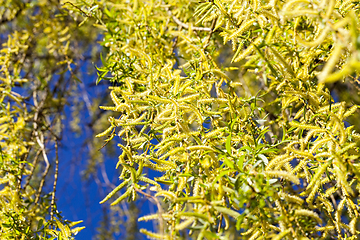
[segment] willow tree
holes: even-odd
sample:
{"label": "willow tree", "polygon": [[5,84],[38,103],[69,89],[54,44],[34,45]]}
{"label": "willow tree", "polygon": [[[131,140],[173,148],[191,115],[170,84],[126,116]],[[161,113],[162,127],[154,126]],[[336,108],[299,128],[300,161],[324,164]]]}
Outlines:
{"label": "willow tree", "polygon": [[[61,130],[61,113],[68,95],[82,99],[72,83],[76,78],[76,63],[86,51],[87,43],[98,41],[98,30],[102,31],[102,45],[107,52],[98,68],[99,81],[109,81],[110,103],[100,107],[108,116],[108,128],[96,136],[106,138],[105,144],[117,143],[122,152],[113,171],[121,171],[117,185],[100,203],[109,202],[115,207],[126,200],[134,201],[138,198],[147,198],[157,206],[157,213],[140,217],[138,221],[155,221],[157,230],[140,229],[147,237],[158,239],[312,239],[354,239],[358,236],[359,164],[359,113],[358,72],[360,65],[359,9],[356,1],[317,0],[263,1],[256,0],[170,1],[148,0],[95,0],[43,1],[2,1],[1,29],[8,34],[1,48],[1,88],[0,137],[1,149],[0,236],[5,239],[58,238],[71,238],[70,223],[63,220],[56,208],[57,157],[50,159],[49,146],[57,147]],[[47,195],[43,187],[51,165],[53,169],[52,188]],[[97,160],[91,159],[90,167],[95,169]],[[101,122],[95,122],[96,128],[102,128]]]}
{"label": "willow tree", "polygon": [[[124,200],[133,201],[142,196],[156,203],[157,210],[155,214],[140,217],[138,221],[154,221],[159,224],[156,233],[142,228],[142,233],[153,239],[178,239],[190,237],[196,239],[308,239],[319,238],[354,239],[358,236],[359,164],[359,134],[354,130],[359,128],[358,122],[344,122],[354,113],[358,118],[358,72],[360,65],[359,9],[356,1],[317,0],[263,1],[256,0],[172,1],[93,1],[91,16],[98,20],[104,35],[103,46],[109,51],[103,59],[103,66],[98,67],[99,80],[108,80],[113,85],[108,89],[113,103],[99,108],[112,113],[108,128],[96,137],[107,137],[105,141],[116,141],[122,152],[115,167],[121,169],[118,186],[103,199],[115,206]],[[85,5],[79,1],[71,1],[81,13]],[[352,96],[340,87],[346,86],[352,88]],[[336,102],[330,89],[337,90]]]}
{"label": "willow tree", "polygon": [[64,108],[65,104],[72,104],[73,100],[82,96],[78,86],[79,71],[82,62],[87,59],[95,59],[87,49],[97,36],[94,28],[90,28],[85,25],[79,30],[80,21],[76,14],[64,9],[57,1],[36,1],[6,0],[0,2],[0,29],[1,33],[0,62],[0,182],[0,239],[71,239],[71,237],[84,227],[72,227],[79,222],[70,222],[65,220],[57,207],[56,200],[64,196],[58,196],[56,191],[59,173],[59,163],[58,150],[60,146],[63,132]]}

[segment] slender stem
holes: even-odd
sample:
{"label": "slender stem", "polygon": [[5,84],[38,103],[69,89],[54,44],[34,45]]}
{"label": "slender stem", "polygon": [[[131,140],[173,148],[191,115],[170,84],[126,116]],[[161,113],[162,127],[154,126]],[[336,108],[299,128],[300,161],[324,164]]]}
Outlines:
{"label": "slender stem", "polygon": [[40,104],[38,104],[37,99],[37,91],[33,91],[34,106],[36,107],[36,111],[34,115],[34,132],[36,140],[40,148],[46,165],[45,170],[42,176],[38,191],[36,195],[35,202],[36,203],[38,203],[45,180],[45,178],[49,170],[50,166],[45,147],[44,140],[44,136],[41,130],[39,135],[37,120],[38,122],[39,113],[41,110],[44,104],[46,98],[43,99]]}
{"label": "slender stem", "polygon": [[216,25],[217,18],[216,18],[214,19],[213,19],[211,27],[211,29],[210,33],[207,37],[204,43],[204,48],[205,50],[208,46],[212,35],[214,31],[214,29]]}
{"label": "slender stem", "polygon": [[[189,25],[186,24],[181,21],[175,16],[172,13],[169,9],[170,8],[165,8],[165,9],[169,15],[170,16],[172,17],[173,21],[181,27],[187,29],[189,28]],[[204,31],[211,32],[212,30],[211,28],[203,27],[192,27],[192,30],[197,31]]]}
{"label": "slender stem", "polygon": [[137,192],[142,194],[148,198],[149,198],[154,200],[158,208],[160,222],[159,223],[160,231],[163,235],[164,233],[164,220],[162,216],[163,211],[160,203],[158,199],[155,197],[147,193],[146,193],[139,189],[134,186],[135,191],[137,191]]}
{"label": "slender stem", "polygon": [[51,201],[51,205],[50,220],[53,221],[54,214],[55,198],[56,189],[58,177],[59,158],[58,153],[58,141],[55,137],[55,150],[56,152],[55,165],[56,163],[55,168],[54,180],[53,189]]}
{"label": "slender stem", "polygon": [[28,185],[29,185],[30,181],[31,180],[37,164],[38,162],[39,157],[41,152],[41,149],[39,149],[36,154],[34,158],[34,160],[32,164],[33,167],[28,177],[24,186],[24,188],[25,190]]}

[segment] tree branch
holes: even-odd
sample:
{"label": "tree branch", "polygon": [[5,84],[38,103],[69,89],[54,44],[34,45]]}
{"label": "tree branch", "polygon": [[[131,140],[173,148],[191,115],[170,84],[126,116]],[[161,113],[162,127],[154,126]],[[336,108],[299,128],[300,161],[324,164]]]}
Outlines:
{"label": "tree branch", "polygon": [[[182,22],[176,17],[175,17],[169,9],[170,8],[165,8],[167,12],[169,15],[170,16],[171,16],[175,23],[182,27],[182,28],[189,29],[189,25],[186,24]],[[211,28],[201,27],[192,27],[192,30],[199,31],[204,31],[211,32],[212,30]]]}

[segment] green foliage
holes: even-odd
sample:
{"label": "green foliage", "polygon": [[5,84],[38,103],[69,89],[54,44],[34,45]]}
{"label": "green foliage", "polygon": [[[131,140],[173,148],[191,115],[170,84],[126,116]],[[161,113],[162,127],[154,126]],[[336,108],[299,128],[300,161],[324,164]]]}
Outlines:
{"label": "green foliage", "polygon": [[[356,1],[301,1],[217,0],[204,2],[192,1],[99,1],[93,7],[104,31],[103,46],[109,50],[99,70],[99,81],[106,79],[114,85],[109,88],[112,105],[99,107],[113,113],[109,120],[110,127],[97,137],[109,136],[106,141],[117,139],[118,145],[122,150],[117,166],[121,166],[120,183],[102,202],[109,201],[114,205],[124,200],[134,201],[140,194],[157,202],[157,214],[141,217],[139,221],[158,220],[158,232],[154,233],[144,229],[140,231],[152,239],[181,239],[189,235],[195,239],[307,239],[320,238],[355,239],[358,234],[359,148],[359,135],[352,126],[346,127],[344,121],[351,115],[358,112],[358,105],[349,106],[351,102],[334,102],[326,85],[345,79],[357,87],[359,64],[359,9]],[[148,169],[160,172],[161,176],[151,179]],[[233,52],[229,51],[230,41]]]}

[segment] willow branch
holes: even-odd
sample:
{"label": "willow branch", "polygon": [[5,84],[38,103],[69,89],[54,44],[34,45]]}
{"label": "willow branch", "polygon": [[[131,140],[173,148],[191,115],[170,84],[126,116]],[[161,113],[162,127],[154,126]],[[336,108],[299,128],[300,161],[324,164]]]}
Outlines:
{"label": "willow branch", "polygon": [[39,135],[37,131],[35,131],[36,136],[38,143],[40,146],[45,163],[46,164],[45,169],[41,178],[41,179],[38,191],[35,199],[35,203],[38,203],[42,190],[43,187],[45,182],[46,175],[48,174],[50,167],[49,161],[47,156],[44,143],[43,135],[41,132],[41,142]]}
{"label": "willow branch", "polygon": [[158,208],[159,212],[159,217],[160,221],[159,222],[160,228],[160,232],[163,233],[164,233],[164,220],[162,216],[162,212],[163,213],[161,205],[158,199],[155,197],[151,195],[146,193],[139,189],[134,186],[135,191],[137,191],[137,192],[142,194],[148,198],[153,199],[155,202]]}
{"label": "willow branch", "polygon": [[54,212],[55,200],[55,195],[57,183],[58,177],[59,158],[58,153],[58,141],[55,137],[55,150],[56,152],[55,165],[56,163],[55,168],[54,181],[52,195],[51,201],[51,205],[50,220],[53,221]]}
{"label": "willow branch", "polygon": [[[167,12],[172,18],[174,22],[183,28],[188,29],[189,29],[189,25],[186,24],[181,21],[175,16],[172,13],[169,9],[170,8],[165,8]],[[203,27],[192,27],[192,30],[199,31],[204,31],[211,32],[212,30],[211,28]]]}
{"label": "willow branch", "polygon": [[39,157],[41,152],[41,149],[39,149],[36,154],[34,158],[34,160],[32,164],[33,167],[28,177],[24,186],[24,189],[26,189],[26,188],[29,184],[35,170],[36,166],[38,162]]}
{"label": "willow branch", "polygon": [[19,163],[21,170],[20,169],[21,174],[18,176],[17,183],[17,191],[19,192],[21,189],[21,185],[24,171],[25,167],[26,164],[24,163],[26,160],[29,154],[29,150],[23,157],[22,155],[22,160],[20,164]]}
{"label": "willow branch", "polygon": [[212,35],[214,31],[214,29],[216,25],[217,18],[216,18],[214,19],[213,19],[211,27],[211,29],[210,33],[207,37],[204,43],[204,48],[205,50],[208,46]]}
{"label": "willow branch", "polygon": [[36,109],[34,116],[34,132],[36,140],[40,148],[46,165],[45,170],[42,176],[38,191],[36,195],[35,202],[36,203],[38,203],[43,186],[44,186],[45,178],[49,170],[50,166],[45,147],[44,141],[44,137],[42,132],[41,131],[39,135],[37,120],[38,122],[39,113],[44,104],[46,98],[43,99],[40,104],[38,104],[37,99],[37,91],[33,91],[34,107],[35,105]]}

